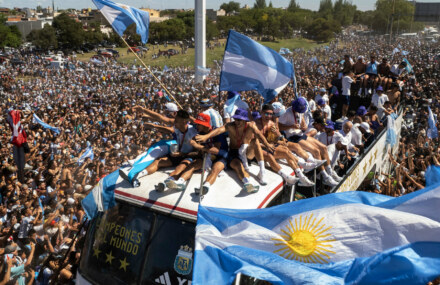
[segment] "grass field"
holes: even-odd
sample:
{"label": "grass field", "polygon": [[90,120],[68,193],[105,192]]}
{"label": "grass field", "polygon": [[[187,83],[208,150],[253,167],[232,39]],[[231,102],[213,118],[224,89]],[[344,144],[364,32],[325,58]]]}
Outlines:
{"label": "grass field", "polygon": [[[169,45],[165,48],[162,44],[158,47],[155,47],[155,50],[150,49],[142,59],[148,66],[157,66],[162,67],[166,65],[169,67],[183,66],[194,67],[195,51],[193,48],[188,49],[187,54],[180,54],[172,56],[169,58],[162,56],[152,60],[152,54],[158,52],[158,50],[177,49],[180,53],[180,48]],[[316,42],[305,39],[289,39],[285,40],[280,40],[276,42],[261,42],[262,44],[271,48],[278,52],[281,47],[288,48],[291,50],[298,48],[311,49],[324,44],[317,44]],[[215,66],[214,60],[221,60],[223,56],[225,40],[221,41],[222,46],[206,50],[206,66],[211,67]],[[129,64],[134,64],[136,56],[131,53],[127,54],[127,48],[115,48],[119,51],[120,55],[118,62]],[[76,59],[83,61],[88,61],[96,53],[92,52],[93,53],[78,54]],[[140,63],[137,59],[136,64],[139,65]]]}

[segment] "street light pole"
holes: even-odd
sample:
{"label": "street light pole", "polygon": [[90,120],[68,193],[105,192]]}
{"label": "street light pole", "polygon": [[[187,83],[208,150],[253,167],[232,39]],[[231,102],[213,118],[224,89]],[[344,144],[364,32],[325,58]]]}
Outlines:
{"label": "street light pole", "polygon": [[205,77],[202,72],[198,71],[198,67],[205,68],[206,66],[206,0],[195,0],[195,79],[196,83],[202,83]]}

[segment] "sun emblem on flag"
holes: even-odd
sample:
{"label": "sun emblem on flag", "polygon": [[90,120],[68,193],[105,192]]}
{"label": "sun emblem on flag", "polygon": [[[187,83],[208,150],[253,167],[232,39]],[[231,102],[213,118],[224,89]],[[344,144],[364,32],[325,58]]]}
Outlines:
{"label": "sun emblem on flag", "polygon": [[325,218],[318,219],[311,214],[303,219],[302,215],[294,219],[294,225],[291,219],[284,229],[281,229],[280,239],[274,238],[271,239],[279,242],[274,245],[279,247],[281,247],[273,252],[287,259],[308,263],[328,263],[330,259],[330,254],[334,254],[335,252],[328,249],[332,247],[332,245],[328,243],[335,241],[335,239],[328,239],[332,235],[327,232],[332,228],[320,222]]}

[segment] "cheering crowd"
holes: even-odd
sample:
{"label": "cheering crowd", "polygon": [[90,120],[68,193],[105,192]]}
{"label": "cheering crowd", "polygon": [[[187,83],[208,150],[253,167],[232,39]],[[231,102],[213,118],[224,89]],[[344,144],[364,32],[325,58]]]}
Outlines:
{"label": "cheering crowd", "polygon": [[[48,284],[73,282],[81,253],[86,216],[80,202],[100,179],[136,157],[158,141],[174,137],[180,145],[176,155],[160,159],[145,171],[148,175],[160,168],[173,165],[177,169],[156,190],[164,191],[168,188],[184,189],[185,183],[201,165],[200,154],[190,158],[186,154],[193,150],[211,154],[211,170],[202,189],[206,194],[223,168],[232,168],[243,182],[243,190],[252,193],[266,183],[264,175],[267,168],[279,173],[288,184],[299,182],[303,187],[312,186],[313,182],[303,172],[318,167],[320,176],[328,191],[339,184],[346,170],[377,136],[400,112],[404,112],[404,127],[397,154],[391,154],[393,166],[392,173],[373,173],[368,184],[362,190],[397,196],[424,188],[424,172],[430,164],[439,165],[440,151],[437,139],[428,137],[428,105],[436,118],[439,112],[438,63],[434,61],[438,44],[418,39],[389,42],[380,36],[373,39],[344,35],[328,46],[308,51],[296,50],[288,57],[295,62],[297,84],[292,82],[271,102],[265,102],[255,91],[237,92],[219,92],[219,69],[213,70],[202,84],[195,84],[193,71],[184,67],[172,68],[166,71],[153,67],[153,72],[164,84],[166,91],[144,68],[125,66],[111,60],[102,64],[71,60],[65,69],[49,69],[41,55],[18,49],[17,56],[25,63],[16,67],[5,62],[0,68],[1,98],[0,153],[1,157],[0,240],[0,284]],[[248,181],[248,160],[254,158],[260,169],[257,183]],[[294,175],[282,172],[278,159],[284,159],[294,171]],[[175,97],[181,108],[172,101]]]}

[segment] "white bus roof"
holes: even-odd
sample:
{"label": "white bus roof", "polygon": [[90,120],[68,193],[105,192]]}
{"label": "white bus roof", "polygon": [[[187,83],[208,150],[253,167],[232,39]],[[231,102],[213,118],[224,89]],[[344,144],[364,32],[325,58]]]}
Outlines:
{"label": "white bus roof", "polygon": [[[173,169],[167,169],[138,179],[141,185],[135,188],[127,181],[119,177],[116,183],[115,194],[116,200],[121,200],[144,207],[148,207],[163,213],[191,220],[196,222],[199,200],[199,195],[195,194],[194,187],[200,187],[201,173],[195,173],[190,180],[185,191],[166,190],[160,193],[155,190],[155,185],[165,180]],[[213,207],[239,209],[251,209],[264,208],[276,197],[279,192],[283,190],[283,181],[281,176],[269,170],[265,170],[268,184],[264,186],[260,185],[260,189],[257,193],[249,194],[242,190],[242,184],[233,170],[228,169],[224,175],[218,177],[215,183],[211,186],[209,191],[202,200],[203,206]],[[259,167],[253,163],[250,167],[251,181],[255,181]],[[292,169],[281,163],[282,168],[291,173]]]}

